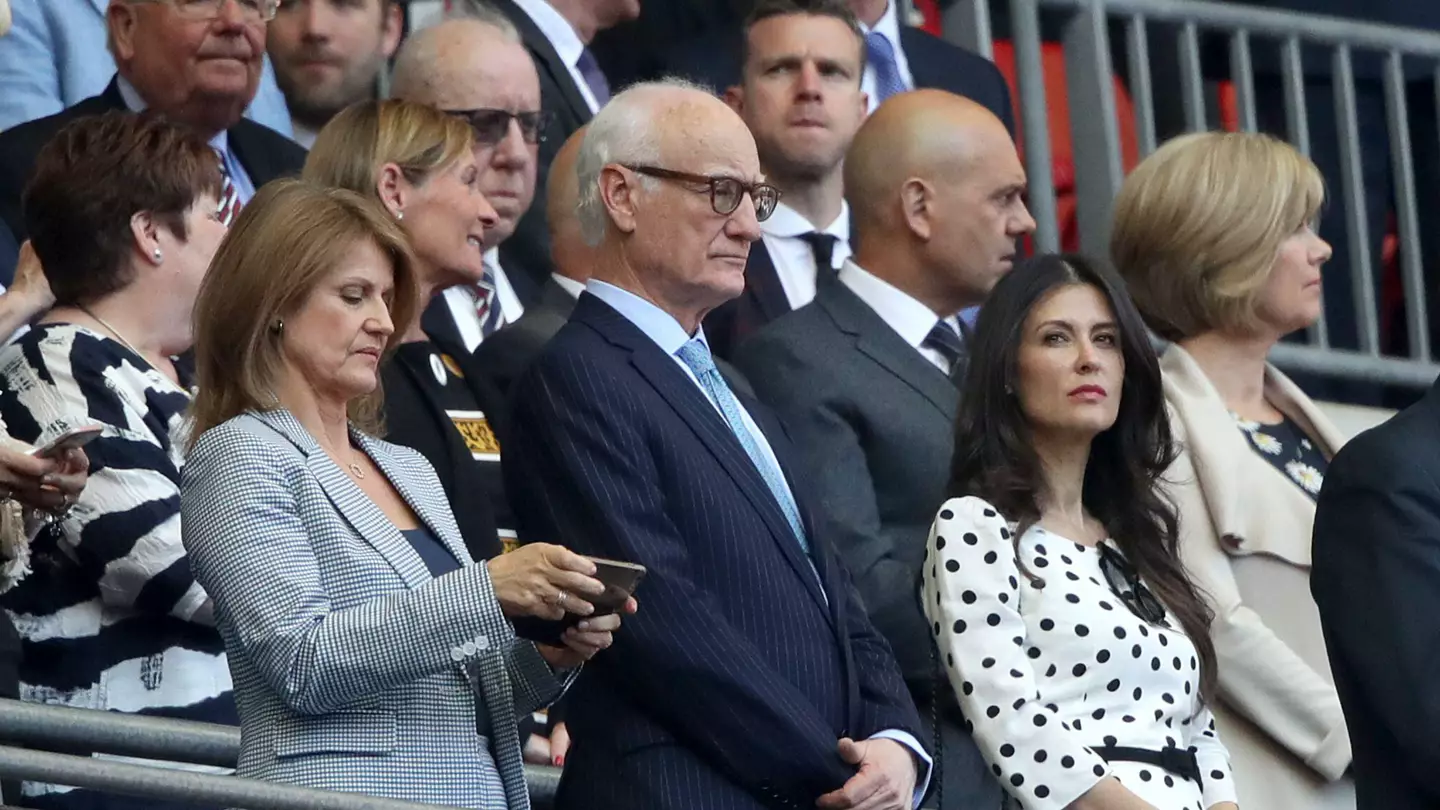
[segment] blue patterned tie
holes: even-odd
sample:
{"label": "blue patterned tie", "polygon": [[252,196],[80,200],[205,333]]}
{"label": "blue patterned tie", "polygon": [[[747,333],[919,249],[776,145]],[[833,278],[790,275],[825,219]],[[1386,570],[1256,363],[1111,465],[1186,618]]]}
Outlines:
{"label": "blue patterned tie", "polygon": [[603,107],[610,99],[611,93],[608,81],[593,54],[586,47],[577,61],[576,65],[595,99],[598,106]]}
{"label": "blue patterned tie", "polygon": [[866,35],[867,58],[874,67],[876,82],[876,101],[877,105],[895,94],[906,92],[907,88],[900,73],[893,46],[887,38],[878,32],[872,31]]}
{"label": "blue patterned tie", "polygon": [[482,278],[475,282],[476,311],[481,327],[482,339],[487,338],[501,327],[504,323],[494,275],[488,264],[483,266]]}
{"label": "blue patterned tie", "polygon": [[697,338],[686,343],[675,353],[696,376],[712,401],[717,405],[729,427],[762,477],[778,503],[806,555],[810,553],[808,542],[798,509],[779,469],[769,461],[744,423],[739,403],[718,370],[705,343]]}

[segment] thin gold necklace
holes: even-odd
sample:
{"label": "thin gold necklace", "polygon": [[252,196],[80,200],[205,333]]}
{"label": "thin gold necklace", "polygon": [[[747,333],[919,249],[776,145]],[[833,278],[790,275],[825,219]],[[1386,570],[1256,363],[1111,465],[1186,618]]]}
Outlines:
{"label": "thin gold necklace", "polygon": [[125,347],[148,362],[148,358],[137,348],[128,341],[117,329],[84,306],[77,304],[76,308],[97,322],[107,330]]}

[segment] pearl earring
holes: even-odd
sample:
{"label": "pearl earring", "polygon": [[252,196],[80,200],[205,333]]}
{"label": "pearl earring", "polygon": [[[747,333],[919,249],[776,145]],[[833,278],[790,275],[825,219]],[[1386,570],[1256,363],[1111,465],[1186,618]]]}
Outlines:
{"label": "pearl earring", "polygon": [[403,210],[398,210],[395,215],[397,220],[404,220],[404,214]]}
{"label": "pearl earring", "polygon": [[156,263],[163,261],[163,254],[161,249],[157,248],[153,252],[153,258]]}

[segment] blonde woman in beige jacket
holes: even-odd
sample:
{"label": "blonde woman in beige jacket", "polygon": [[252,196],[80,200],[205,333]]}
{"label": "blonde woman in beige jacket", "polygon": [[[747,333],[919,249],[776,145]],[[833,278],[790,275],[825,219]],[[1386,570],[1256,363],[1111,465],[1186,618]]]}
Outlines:
{"label": "blonde woman in beige jacket", "polygon": [[1110,253],[1152,330],[1172,343],[1161,359],[1165,391],[1182,454],[1167,476],[1179,515],[1181,553],[1192,576],[1212,600],[1221,703],[1215,707],[1216,723],[1232,757],[1241,808],[1260,810],[1354,810],[1350,740],[1327,660],[1318,612],[1309,591],[1310,541],[1316,500],[1326,467],[1344,439],[1301,390],[1266,361],[1269,350],[1284,335],[1311,325],[1321,314],[1320,271],[1332,250],[1312,229],[1324,196],[1323,182],[1313,163],[1282,142],[1264,135],[1207,133],[1172,140],[1136,168],[1117,197]]}

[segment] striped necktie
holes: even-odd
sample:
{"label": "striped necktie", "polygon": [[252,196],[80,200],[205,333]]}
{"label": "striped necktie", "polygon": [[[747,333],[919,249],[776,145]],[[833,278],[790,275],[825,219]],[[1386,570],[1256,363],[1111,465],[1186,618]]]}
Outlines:
{"label": "striped necktie", "polygon": [[220,221],[228,227],[232,226],[243,205],[240,200],[225,159],[225,155],[217,150],[217,154],[220,159],[220,169],[222,176],[222,185],[219,202],[218,213]]}
{"label": "striped necktie", "polygon": [[485,265],[481,279],[475,282],[473,291],[476,299],[475,307],[481,330],[482,339],[487,338],[505,324],[497,292],[495,277],[490,267]]}

